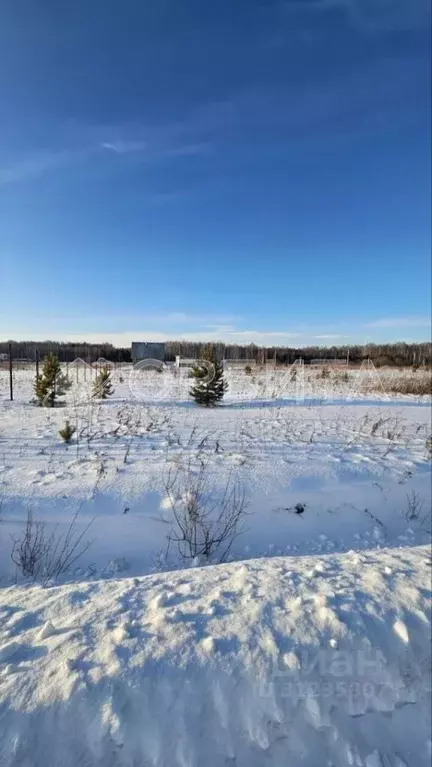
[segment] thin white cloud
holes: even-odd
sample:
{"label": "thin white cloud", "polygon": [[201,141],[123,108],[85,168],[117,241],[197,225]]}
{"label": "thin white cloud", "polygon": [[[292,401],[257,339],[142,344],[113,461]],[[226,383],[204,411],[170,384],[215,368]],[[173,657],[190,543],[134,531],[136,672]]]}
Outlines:
{"label": "thin white cloud", "polygon": [[[104,155],[116,155],[121,156],[144,155],[146,160],[156,162],[166,157],[189,157],[203,154],[209,151],[209,144],[180,144],[172,146],[168,138],[166,143],[162,141],[154,144],[141,140],[117,140],[100,142],[77,149],[67,148],[57,151],[38,153],[31,156],[12,160],[0,167],[0,185],[35,179],[50,171],[68,166],[80,159],[89,159]],[[168,199],[176,199],[187,194],[190,190],[170,190],[166,192],[156,192],[151,195],[151,202],[164,202]]]}
{"label": "thin white cloud", "polygon": [[[384,32],[398,30],[410,30],[428,25],[430,10],[430,0],[370,0],[308,0],[306,9],[310,12],[322,12],[338,10],[345,12],[352,25],[368,32]],[[288,15],[299,10],[304,11],[306,5],[305,0],[285,0],[284,9]]]}
{"label": "thin white cloud", "polygon": [[[266,339],[285,338],[285,339],[292,338],[297,338],[302,336],[302,333],[283,331],[262,331],[251,329],[241,330],[233,328],[228,331],[228,335],[234,335],[237,337],[245,339],[254,338]],[[221,328],[214,328],[214,332],[218,332]]]}
{"label": "thin white cloud", "polygon": [[[365,130],[376,129],[376,120],[392,120],[395,113],[403,120],[416,106],[404,96],[415,90],[411,86],[418,79],[418,62],[401,62],[398,58],[374,61],[354,72],[347,71],[326,82],[325,88],[321,82],[313,82],[308,86],[295,87],[254,85],[240,89],[232,99],[204,102],[189,114],[188,119],[149,127],[144,123],[125,124],[121,126],[55,126],[57,138],[65,144],[59,151],[32,154],[29,147],[29,156],[7,159],[0,171],[0,184],[29,180],[71,164],[79,158],[109,158],[115,156],[149,162],[186,159],[214,152],[226,140],[243,141],[244,130],[261,129],[266,119],[270,127],[281,126],[295,141],[300,137],[315,136],[317,122],[322,130],[334,132],[334,123],[346,126],[340,136],[357,138]],[[187,190],[168,190],[160,192],[156,191],[151,198],[152,202],[163,203],[185,195]],[[404,100],[404,118],[400,117],[402,96]],[[296,104],[295,111],[285,105],[294,100]]]}
{"label": "thin white cloud", "polygon": [[137,141],[116,141],[93,145],[89,145],[76,149],[66,148],[56,151],[41,152],[29,157],[12,161],[0,168],[0,185],[38,178],[47,172],[69,166],[80,160],[86,159],[97,155],[102,148],[108,152],[120,155],[145,151],[146,143]]}
{"label": "thin white cloud", "polygon": [[175,147],[166,151],[166,154],[170,156],[192,156],[206,154],[211,150],[211,144],[208,142],[201,142],[203,143],[191,144],[186,144]]}
{"label": "thin white cloud", "polygon": [[111,151],[117,154],[126,154],[131,153],[140,152],[144,151],[147,147],[147,143],[142,141],[125,141],[120,140],[112,142],[105,142],[101,144],[101,148]]}
{"label": "thin white cloud", "polygon": [[315,336],[316,339],[321,340],[331,340],[346,339],[351,337],[343,334],[339,334],[329,333],[327,334],[320,334]]}
{"label": "thin white cloud", "polygon": [[281,331],[239,330],[229,326],[216,326],[212,328],[186,331],[179,331],[176,327],[169,328],[168,326],[163,330],[154,330],[150,328],[117,332],[104,331],[82,332],[53,332],[45,330],[28,332],[12,333],[14,340],[47,339],[55,341],[64,341],[88,343],[109,343],[119,347],[129,347],[132,341],[155,341],[182,340],[196,342],[213,340],[229,343],[248,344],[252,343],[262,346],[287,346],[314,345],[319,343],[319,337],[309,333],[292,333]]}
{"label": "thin white cloud", "polygon": [[[35,179],[50,171],[71,165],[78,160],[115,156],[140,156],[144,155],[146,160],[155,162],[171,157],[190,157],[208,153],[211,147],[210,142],[195,141],[195,135],[190,135],[192,127],[173,123],[149,130],[145,125],[126,125],[120,128],[105,126],[76,126],[63,132],[64,148],[42,152],[29,150],[28,156],[7,158],[0,167],[0,185]],[[165,201],[169,195],[172,198],[179,195],[178,191],[169,191],[158,196]],[[118,133],[123,133],[125,137],[119,138]],[[101,141],[101,136],[108,137]],[[57,131],[62,132],[61,125]]]}
{"label": "thin white cloud", "polygon": [[[184,333],[199,332],[207,336],[216,333],[222,333],[227,334],[236,330],[237,325],[244,320],[240,315],[220,314],[196,314],[180,311],[161,313],[130,314],[126,312],[107,315],[98,314],[88,315],[67,311],[63,313],[46,311],[32,313],[32,325],[27,328],[23,325],[15,326],[14,333],[14,338],[28,339],[32,337],[44,338],[53,337],[53,327],[66,339],[72,335],[76,336],[120,334],[129,334],[139,335],[142,331],[146,334],[163,334],[164,338],[178,336]],[[8,325],[8,315],[0,308],[0,338],[2,334],[2,329]],[[142,329],[136,331],[131,328]]]}
{"label": "thin white cloud", "polygon": [[365,324],[364,327],[373,328],[405,328],[411,327],[420,328],[427,327],[431,328],[431,323],[432,321],[430,317],[391,317],[389,318],[382,318]]}
{"label": "thin white cloud", "polygon": [[[88,322],[84,325],[95,329],[80,332],[78,328],[80,323],[71,320],[60,329],[55,323],[42,322],[30,330],[22,329],[18,332],[11,331],[9,324],[3,325],[5,332],[0,328],[0,340],[6,340],[10,337],[17,341],[50,339],[56,341],[99,343],[110,343],[118,347],[130,347],[131,341],[163,341],[174,340],[197,341],[218,341],[245,345],[253,343],[259,346],[287,346],[300,348],[306,346],[324,346],[335,343],[344,344],[379,342],[391,343],[396,341],[419,342],[427,340],[425,332],[416,333],[416,338],[399,331],[395,325],[378,325],[372,338],[370,331],[365,337],[364,326],[350,327],[351,335],[331,333],[316,333],[315,329],[305,328],[298,332],[276,330],[242,329],[230,324],[207,324],[193,323],[190,316],[180,312],[165,316],[165,322],[160,316],[157,321],[140,324],[135,322],[125,329],[114,329],[116,324],[111,317],[108,330],[106,317],[103,322]],[[378,328],[389,328],[384,338]],[[58,327],[57,332],[53,332],[52,327]],[[172,317],[169,323],[166,317]]]}
{"label": "thin white cloud", "polygon": [[46,171],[62,167],[68,164],[73,160],[78,159],[83,153],[79,151],[75,151],[63,150],[65,151],[39,153],[32,157],[18,160],[9,164],[0,169],[0,185],[3,185],[23,180],[35,178],[43,175]]}
{"label": "thin white cloud", "polygon": [[141,321],[152,322],[165,326],[170,325],[200,325],[205,329],[221,329],[230,330],[234,329],[231,323],[238,322],[242,319],[239,315],[197,314],[179,311],[175,311],[162,314],[150,314],[140,317]]}

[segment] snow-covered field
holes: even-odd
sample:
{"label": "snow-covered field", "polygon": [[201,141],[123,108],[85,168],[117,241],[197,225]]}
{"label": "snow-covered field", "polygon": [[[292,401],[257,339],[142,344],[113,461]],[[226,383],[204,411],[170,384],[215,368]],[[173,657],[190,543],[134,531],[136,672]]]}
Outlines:
{"label": "snow-covered field", "polygon": [[[431,488],[430,483],[431,456],[428,442],[431,432],[430,401],[426,398],[377,396],[377,381],[369,392],[370,377],[349,384],[321,379],[319,373],[309,368],[306,374],[280,371],[246,376],[243,370],[228,373],[230,388],[222,407],[213,410],[198,408],[188,397],[188,380],[173,373],[135,372],[130,368],[113,371],[114,396],[99,404],[89,399],[91,378],[89,370],[69,370],[74,385],[67,394],[66,405],[52,410],[31,405],[33,369],[15,373],[15,401],[7,401],[7,371],[1,371],[0,430],[0,577],[16,577],[16,569],[10,558],[11,536],[19,536],[28,510],[61,533],[78,511],[77,528],[92,522],[89,534],[93,544],[77,564],[81,571],[105,576],[120,570],[135,575],[183,566],[175,546],[166,547],[174,519],[166,488],[175,481],[174,494],[186,494],[198,475],[208,493],[218,498],[227,487],[240,487],[248,504],[239,535],[228,553],[234,559],[275,555],[347,550],[353,548],[424,542],[430,523]],[[67,418],[77,429],[70,446],[64,444],[58,433]],[[300,378],[316,374],[311,383]]]}
{"label": "snow-covered field", "polygon": [[[403,767],[429,764],[427,670],[430,652],[425,604],[431,571],[425,564],[431,524],[431,418],[429,397],[388,396],[386,382],[398,372],[379,375],[373,370],[323,373],[298,365],[286,370],[227,371],[230,389],[220,409],[200,409],[187,397],[188,380],[170,368],[161,373],[126,368],[113,370],[114,396],[105,402],[90,401],[91,370],[70,367],[71,387],[64,406],[50,410],[31,405],[34,370],[17,370],[14,375],[14,402],[8,402],[8,371],[0,372],[0,765],[188,765],[354,765]],[[91,544],[56,582],[39,570],[36,584],[10,558],[15,539],[15,555],[29,511],[46,540],[64,543],[73,518],[72,541],[85,531],[76,552]],[[192,556],[179,539],[178,519],[196,491],[213,520],[225,505],[244,503],[233,536],[213,548],[210,560]],[[352,664],[339,674],[350,690],[338,696],[335,684],[341,680],[328,667],[329,655],[343,649]],[[70,446],[63,443],[58,432],[68,418],[76,430]],[[302,654],[320,651],[325,668],[310,669]],[[285,691],[285,682],[300,684],[300,695]],[[189,569],[218,562],[224,557],[229,564]],[[384,654],[378,670],[376,653]]]}

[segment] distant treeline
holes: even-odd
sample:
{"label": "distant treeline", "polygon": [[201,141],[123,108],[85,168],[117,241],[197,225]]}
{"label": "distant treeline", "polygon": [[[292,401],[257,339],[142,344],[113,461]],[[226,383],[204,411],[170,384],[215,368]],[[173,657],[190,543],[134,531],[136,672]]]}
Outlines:
{"label": "distant treeline", "polygon": [[[94,362],[101,358],[114,362],[131,362],[131,350],[128,348],[117,348],[110,344],[98,344],[58,342],[46,340],[48,341],[28,341],[18,342],[12,341],[12,355],[13,359],[18,359],[34,361],[38,352],[40,360],[50,353],[54,354],[59,358],[60,362],[72,362],[78,358],[82,359],[89,363]],[[0,342],[0,354],[8,353],[8,346],[9,342]]]}
{"label": "distant treeline", "polygon": [[[432,365],[432,346],[431,342],[415,343],[372,344],[360,345],[321,347],[317,346],[301,347],[270,347],[264,348],[254,344],[246,345],[229,345],[219,342],[213,344],[217,358],[231,360],[254,360],[259,364],[263,364],[267,361],[274,361],[279,364],[292,364],[297,358],[302,358],[306,364],[316,360],[349,360],[350,364],[359,364],[364,360],[370,359],[378,366],[403,366]],[[175,359],[175,355],[179,354],[184,357],[193,358],[199,357],[204,343],[182,341],[180,342],[167,342],[165,346],[167,360]]]}
{"label": "distant treeline", "polygon": [[[259,364],[263,364],[267,361],[275,361],[280,364],[291,364],[300,357],[307,364],[314,360],[348,360],[353,364],[358,364],[369,358],[378,366],[412,366],[432,364],[432,344],[428,342],[418,343],[396,343],[322,347],[314,346],[301,348],[281,347],[261,347],[254,344],[244,345],[225,344],[220,341],[213,344],[217,358],[232,360],[254,360]],[[36,342],[32,341],[18,342],[12,341],[12,355],[14,359],[36,360],[37,351],[41,360],[48,353],[55,353],[61,362],[72,362],[79,357],[90,363],[100,358],[119,363],[131,361],[131,348],[117,348],[110,344],[66,343],[51,341]],[[165,361],[174,361],[177,354],[187,358],[197,358],[205,344],[185,341],[168,341],[165,345]],[[8,342],[0,342],[0,354],[8,353]]]}

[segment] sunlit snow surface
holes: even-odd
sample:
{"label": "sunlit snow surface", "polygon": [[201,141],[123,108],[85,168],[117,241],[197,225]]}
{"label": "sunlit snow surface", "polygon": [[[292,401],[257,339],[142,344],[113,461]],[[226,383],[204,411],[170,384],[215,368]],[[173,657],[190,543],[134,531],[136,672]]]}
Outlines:
{"label": "sunlit snow surface", "polygon": [[[243,370],[228,374],[230,389],[222,407],[215,410],[200,409],[187,397],[188,381],[180,383],[172,373],[135,373],[130,369],[113,371],[114,396],[104,403],[90,402],[90,371],[69,370],[73,384],[64,407],[52,410],[31,405],[33,369],[15,372],[15,402],[8,403],[7,371],[0,371],[0,496],[2,504],[0,535],[0,577],[14,577],[14,568],[10,560],[10,535],[18,535],[29,507],[37,517],[64,529],[78,508],[82,526],[95,517],[91,530],[92,546],[80,563],[82,573],[90,566],[95,575],[107,573],[113,560],[125,560],[131,575],[182,566],[171,551],[166,560],[166,541],[171,519],[165,488],[169,471],[196,472],[204,467],[207,489],[217,496],[229,482],[243,486],[249,505],[243,533],[234,543],[230,553],[234,559],[290,553],[305,553],[427,541],[431,495],[431,454],[427,444],[431,434],[430,401],[426,398],[376,396],[376,381],[372,392],[368,390],[369,377],[360,386],[355,376],[349,385],[316,378],[301,385],[284,371],[246,376]],[[63,444],[57,432],[68,418],[77,430],[69,448]],[[419,516],[409,520],[408,508],[414,493],[421,507]],[[292,513],[298,503],[306,507],[303,515]],[[318,374],[309,367],[305,377]]]}
{"label": "sunlit snow surface", "polygon": [[[221,409],[207,410],[196,407],[175,379],[155,373],[139,380],[118,369],[113,374],[115,393],[110,401],[89,403],[90,380],[75,380],[64,407],[49,410],[31,405],[33,371],[15,372],[15,402],[9,403],[6,371],[0,372],[0,767],[202,767],[301,767],[425,767],[430,764],[430,506],[431,502],[430,403],[426,398],[391,397],[361,387],[356,391],[315,379],[306,390],[273,381],[236,377]],[[249,504],[240,536],[232,543],[230,564],[189,567],[166,542],[174,521],[166,487],[171,470],[193,477],[203,471],[207,487],[217,499],[229,482],[241,484]],[[57,536],[65,532],[73,514],[79,512],[78,530],[94,518],[89,533],[93,543],[80,560],[59,581],[41,585],[20,576],[10,558],[12,537],[19,536],[29,510]],[[57,432],[68,418],[77,430],[70,447],[63,444]]]}
{"label": "sunlit snow surface", "polygon": [[431,569],[428,546],[309,557],[276,557],[136,578],[78,583],[47,588],[18,586],[0,589],[0,762],[3,767],[76,767],[80,765],[153,765],[168,767],[237,765],[241,767],[321,765],[381,767],[425,767],[430,764],[429,666],[430,662],[429,598]]}

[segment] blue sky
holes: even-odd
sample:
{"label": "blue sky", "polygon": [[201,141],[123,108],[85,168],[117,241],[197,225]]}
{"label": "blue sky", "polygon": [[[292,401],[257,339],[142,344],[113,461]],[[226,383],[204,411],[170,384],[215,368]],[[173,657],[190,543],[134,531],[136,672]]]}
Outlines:
{"label": "blue sky", "polygon": [[57,0],[5,0],[0,7],[0,337],[77,339],[129,344],[131,340],[183,337],[289,345],[428,339],[430,330],[430,0],[135,0],[62,3]]}

